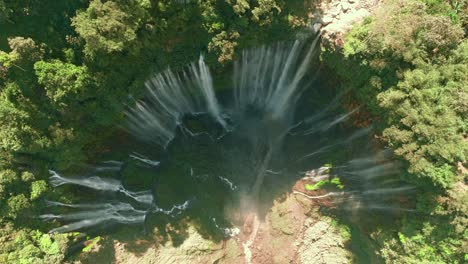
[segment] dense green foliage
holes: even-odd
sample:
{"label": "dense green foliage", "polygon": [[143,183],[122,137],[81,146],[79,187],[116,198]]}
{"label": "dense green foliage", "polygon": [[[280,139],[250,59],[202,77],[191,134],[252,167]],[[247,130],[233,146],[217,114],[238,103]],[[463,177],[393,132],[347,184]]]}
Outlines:
{"label": "dense green foliage", "polygon": [[345,65],[336,63],[336,54],[330,55],[329,64],[336,69],[338,73],[346,79],[346,85],[353,90],[354,97],[364,104],[370,112],[379,117],[383,129],[383,139],[407,162],[409,174],[426,179],[438,187],[448,188],[455,180],[457,162],[466,160],[467,149],[468,145],[464,137],[466,133],[466,123],[464,119],[468,112],[466,105],[466,88],[468,83],[467,46],[462,29],[459,24],[453,24],[447,16],[428,14],[425,4],[415,1],[407,1],[403,4],[395,1],[388,4],[376,14],[376,19],[367,19],[365,23],[348,34],[343,51]]}
{"label": "dense green foliage", "polygon": [[44,180],[37,180],[33,173],[25,171],[20,174],[10,169],[5,169],[0,172],[0,212],[2,216],[0,223],[0,242],[2,246],[0,248],[0,263],[58,263],[64,258],[64,254],[67,247],[68,235],[49,235],[37,230],[28,228],[37,225],[36,221],[33,216],[37,215],[39,211],[43,206],[41,200],[49,188],[47,184]]}
{"label": "dense green foliage", "polygon": [[352,98],[362,104],[379,126],[382,139],[392,148],[407,168],[405,179],[421,187],[417,208],[421,215],[409,214],[401,224],[401,230],[380,233],[383,245],[381,253],[389,263],[461,263],[466,260],[467,240],[468,236],[466,206],[468,199],[465,182],[467,176],[464,167],[468,153],[467,129],[468,59],[468,43],[462,26],[466,26],[466,1],[451,1],[452,5],[444,1],[409,1],[387,1],[375,14],[346,35],[343,47],[334,47],[335,51],[325,52],[324,58],[328,65],[338,73],[343,80],[343,88],[350,89]]}
{"label": "dense green foliage", "polygon": [[68,236],[63,234],[55,235],[44,234],[36,230],[23,229],[17,232],[12,226],[7,225],[0,230],[0,239],[2,246],[0,249],[0,263],[17,263],[21,264],[34,263],[48,263],[46,264],[60,263],[64,258],[64,254],[67,246]]}

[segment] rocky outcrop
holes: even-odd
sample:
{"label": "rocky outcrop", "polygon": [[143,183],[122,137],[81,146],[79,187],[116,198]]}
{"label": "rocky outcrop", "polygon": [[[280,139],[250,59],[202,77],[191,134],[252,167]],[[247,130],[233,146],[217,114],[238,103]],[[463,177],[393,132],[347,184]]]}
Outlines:
{"label": "rocky outcrop", "polygon": [[[93,261],[97,260],[101,263],[144,264],[177,264],[181,263],[188,264],[240,264],[244,263],[259,264],[279,264],[288,263],[303,264],[350,263],[351,253],[346,247],[349,237],[331,218],[325,217],[319,213],[320,203],[302,196],[291,193],[278,198],[264,218],[260,217],[253,236],[245,236],[239,234],[219,243],[203,238],[194,227],[189,227],[184,241],[176,247],[169,241],[164,244],[159,245],[152,241],[143,240],[132,242],[132,245],[114,240],[105,239],[106,243],[98,252],[73,263],[98,263]],[[126,248],[136,246],[142,248],[136,251]],[[248,243],[248,257],[245,249],[246,243]],[[298,181],[296,185],[303,185],[304,181]]]}
{"label": "rocky outcrop", "polygon": [[317,11],[314,15],[315,20],[314,25],[314,29],[319,29],[321,32],[324,39],[333,43],[339,46],[343,45],[343,37],[345,33],[351,29],[352,25],[363,20],[365,17],[369,16],[381,1],[379,0],[335,0],[329,1],[325,0],[320,3]]}
{"label": "rocky outcrop", "polygon": [[345,246],[350,237],[337,225],[332,223],[332,219],[321,216],[318,211],[319,207],[318,204],[306,198],[290,194],[286,196],[281,201],[277,200],[259,228],[258,233],[252,247],[252,263],[258,264],[275,263],[281,264],[286,263],[308,264],[309,263],[319,264],[332,263],[349,263],[351,258],[351,254]]}
{"label": "rocky outcrop", "polygon": [[242,263],[242,251],[238,242],[234,240],[229,240],[222,243],[216,243],[210,240],[204,238],[191,226],[188,231],[187,237],[181,245],[175,247],[169,242],[158,247],[156,245],[150,247],[142,254],[137,255],[127,251],[124,244],[116,242],[114,245],[115,255],[115,263],[126,263],[131,264],[135,263],[144,264],[177,264],[181,263],[196,264],[225,263]]}
{"label": "rocky outcrop", "polygon": [[351,253],[345,248],[346,239],[340,234],[336,227],[332,225],[331,219],[324,219],[315,222],[311,219],[308,219],[305,224],[303,236],[298,238],[297,243],[301,243],[300,244],[297,254],[298,256],[297,263],[333,263],[338,264],[351,263]]}

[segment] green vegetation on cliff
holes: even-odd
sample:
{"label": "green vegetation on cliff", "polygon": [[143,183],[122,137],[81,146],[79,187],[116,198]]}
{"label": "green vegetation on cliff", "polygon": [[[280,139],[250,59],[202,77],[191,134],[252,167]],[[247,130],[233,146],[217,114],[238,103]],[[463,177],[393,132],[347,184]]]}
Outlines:
{"label": "green vegetation on cliff", "polygon": [[466,172],[464,167],[468,153],[467,129],[468,59],[468,45],[464,30],[467,20],[466,1],[406,1],[387,1],[370,17],[346,35],[343,47],[333,47],[322,55],[325,61],[342,79],[344,89],[349,89],[352,98],[362,104],[376,122],[381,133],[380,138],[392,148],[406,167],[405,180],[420,186],[417,205],[418,214],[407,214],[399,230],[382,231],[383,241],[381,253],[389,263],[463,263],[466,259],[468,231]]}

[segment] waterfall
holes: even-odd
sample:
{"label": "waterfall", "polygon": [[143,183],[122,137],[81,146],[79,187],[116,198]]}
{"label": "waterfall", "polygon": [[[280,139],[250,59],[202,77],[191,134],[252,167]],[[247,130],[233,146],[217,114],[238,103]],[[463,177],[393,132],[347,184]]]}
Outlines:
{"label": "waterfall", "polygon": [[234,85],[234,100],[238,112],[250,105],[254,105],[265,110],[275,119],[284,118],[289,111],[295,106],[295,101],[300,94],[307,86],[304,82],[304,76],[310,69],[311,60],[316,48],[319,39],[318,36],[308,48],[304,42],[296,41],[291,44],[280,44],[270,47],[262,47],[243,51],[241,61],[235,63],[233,79]]}
{"label": "waterfall", "polygon": [[207,109],[211,116],[217,121],[225,128],[227,127],[226,123],[222,117],[222,111],[219,105],[214,92],[212,77],[209,70],[208,66],[205,64],[203,56],[200,56],[198,63],[198,68],[193,63],[191,68],[193,76],[195,76],[194,80],[196,80],[198,86],[203,93],[203,97],[205,100],[207,107]]}
{"label": "waterfall", "polygon": [[121,170],[123,163],[123,162],[112,160],[108,161],[104,161],[101,165],[96,166],[95,170],[98,172],[105,171],[117,171]]}
{"label": "waterfall", "polygon": [[60,176],[56,171],[50,170],[49,172],[51,173],[50,182],[52,186],[57,187],[66,184],[72,184],[82,186],[96,190],[101,191],[105,191],[118,192],[122,193],[136,201],[147,204],[151,204],[153,199],[152,195],[149,191],[137,192],[133,192],[125,189],[120,181],[110,178],[102,178],[97,176],[87,177],[64,177]]}
{"label": "waterfall", "polygon": [[204,61],[203,56],[200,56],[198,63],[191,64],[188,71],[176,74],[170,69],[155,75],[148,80],[145,85],[148,96],[144,100],[137,102],[136,106],[130,109],[125,113],[128,121],[126,128],[137,137],[145,141],[154,142],[164,147],[174,138],[174,133],[175,129],[181,122],[182,117],[187,114],[195,114],[203,112],[208,113],[225,128],[227,125],[223,118],[222,111],[214,92],[212,77],[208,67]]}
{"label": "waterfall", "polygon": [[97,190],[106,191],[118,191],[122,188],[120,181],[110,178],[103,178],[95,176],[89,177],[63,177],[53,170],[49,170],[50,175],[51,173],[50,182],[53,187],[60,186],[66,184],[71,184],[78,185],[86,187]]}
{"label": "waterfall", "polygon": [[50,180],[51,184],[55,187],[61,186],[65,184],[79,185],[99,191],[118,192],[134,200],[139,207],[145,207],[145,210],[137,209],[130,203],[126,202],[105,202],[74,204],[70,204],[53,201],[46,201],[47,207],[64,207],[81,211],[74,211],[70,213],[60,214],[43,214],[38,217],[45,220],[75,221],[51,230],[50,233],[58,233],[69,232],[106,223],[135,224],[140,224],[144,222],[148,213],[160,213],[171,216],[177,215],[188,208],[190,204],[188,200],[169,209],[163,209],[157,206],[153,206],[153,196],[150,191],[142,191],[136,192],[130,191],[124,188],[120,181],[114,179],[97,177],[98,176],[88,177],[63,177],[54,171],[50,171],[51,175]]}
{"label": "waterfall", "polygon": [[68,204],[57,202],[48,202],[49,206],[54,206],[67,207],[77,209],[81,209],[81,211],[63,214],[45,214],[38,216],[42,219],[47,220],[52,220],[57,219],[63,221],[75,221],[56,228],[50,230],[50,233],[61,233],[74,231],[104,223],[136,224],[143,223],[148,211],[135,209],[131,204],[120,202],[114,203],[110,202],[106,203],[82,204]]}
{"label": "waterfall", "polygon": [[142,163],[151,167],[155,167],[159,166],[160,162],[158,161],[152,160],[146,157],[145,156],[135,152],[134,153],[129,155],[131,159],[137,160]]}
{"label": "waterfall", "polygon": [[[105,161],[94,168],[92,176],[81,176],[65,177],[51,170],[50,182],[52,186],[73,185],[89,188],[110,199],[103,202],[71,204],[48,201],[49,208],[66,207],[69,212],[62,214],[47,213],[40,216],[43,220],[53,220],[68,223],[50,232],[68,232],[107,223],[143,224],[148,214],[162,214],[175,217],[196,204],[201,204],[210,194],[204,193],[194,198],[194,205],[187,198],[192,197],[190,192],[216,188],[215,192],[235,196],[241,200],[241,213],[256,214],[260,193],[265,180],[293,175],[318,160],[320,156],[349,148],[351,144],[368,135],[372,128],[350,129],[344,125],[359,108],[338,115],[335,111],[344,93],[338,95],[327,106],[316,109],[312,116],[297,118],[295,114],[299,98],[314,80],[313,57],[316,53],[318,37],[310,42],[297,41],[255,48],[243,51],[240,60],[234,63],[231,100],[222,105],[218,101],[212,75],[202,56],[183,71],[177,72],[169,69],[151,76],[145,83],[145,96],[125,112],[126,120],[125,129],[145,144],[144,149],[130,149],[127,159],[149,174],[157,171],[158,182],[165,180],[162,193],[172,195],[180,190],[185,202],[161,209],[157,204],[150,190],[130,191],[117,179],[99,176],[99,172],[121,172],[127,167],[134,173],[133,166],[124,166],[122,161]],[[347,211],[351,208],[396,208],[383,202],[390,197],[411,191],[412,187],[394,185],[388,177],[397,174],[398,166],[386,160],[379,161],[372,157],[354,157],[340,166],[323,166],[312,171],[302,181],[308,180],[315,183],[332,179],[329,170],[336,170],[337,174],[351,182],[361,182],[360,188],[316,194],[296,192],[311,199],[336,199]],[[187,162],[178,156],[170,157],[168,165],[162,166],[163,159],[155,160],[145,149],[160,145],[166,153],[178,148],[178,154],[192,151],[193,147],[203,146],[203,151],[189,153],[196,157]],[[226,151],[209,162],[202,164],[200,170],[195,162],[202,160],[205,150]],[[217,124],[214,129],[223,129],[221,136],[215,136],[204,130],[206,117]],[[217,168],[218,162],[232,163],[233,171],[211,172],[212,168]],[[292,138],[302,144],[297,150],[283,153]],[[282,156],[280,162],[288,163],[297,170],[288,174],[290,168],[277,163],[277,156]],[[171,186],[170,177],[182,176],[186,171],[186,177],[175,181],[178,186]],[[232,231],[218,226],[213,216],[214,225],[226,234]],[[338,136],[331,134],[338,130],[347,130]],[[170,165],[179,166],[175,176]],[[214,203],[205,203],[211,205],[224,199],[214,199]],[[278,182],[268,182],[270,188]],[[173,140],[177,134],[182,140]],[[175,147],[167,148],[171,141]],[[184,147],[199,139],[196,144]]]}
{"label": "waterfall", "polygon": [[[180,73],[175,73],[169,69],[153,76],[145,83],[147,96],[126,112],[128,122],[126,128],[137,137],[145,141],[154,142],[164,147],[174,138],[174,130],[181,122],[182,117],[187,114],[208,113],[216,121],[228,130],[224,113],[229,112],[228,109],[222,108],[217,99],[211,73],[202,55],[197,62],[190,65],[189,69]],[[271,119],[283,119],[288,117],[294,109],[295,102],[300,94],[307,86],[303,79],[310,68],[311,59],[315,52],[319,38],[317,36],[310,45],[300,41],[296,41],[290,44],[280,44],[270,47],[262,47],[243,51],[241,61],[235,63],[233,77],[234,95],[234,108],[230,111],[240,115],[248,106],[254,106],[262,110]]]}

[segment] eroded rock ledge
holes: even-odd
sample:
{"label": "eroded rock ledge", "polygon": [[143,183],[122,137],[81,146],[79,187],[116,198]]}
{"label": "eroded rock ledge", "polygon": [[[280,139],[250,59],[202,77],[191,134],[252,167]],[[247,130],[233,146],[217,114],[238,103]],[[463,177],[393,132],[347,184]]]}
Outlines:
{"label": "eroded rock ledge", "polygon": [[342,47],[344,34],[352,28],[353,24],[363,21],[364,18],[370,15],[381,2],[381,0],[324,0],[319,4],[316,12],[314,15],[314,29],[321,31],[324,40]]}
{"label": "eroded rock ledge", "polygon": [[[312,263],[316,264],[337,263],[351,263],[352,254],[346,246],[350,238],[346,231],[330,218],[320,214],[319,209],[323,204],[323,200],[317,201],[290,192],[276,200],[264,219],[260,219],[257,232],[250,246],[250,255],[249,260],[252,264],[293,263]],[[184,263],[189,264],[214,263],[234,264],[247,263],[243,245],[244,241],[242,235],[237,235],[218,243],[204,238],[191,226],[187,231],[187,237],[180,246],[174,247],[170,241],[166,243],[157,245],[154,241],[140,240],[135,242],[143,248],[138,253],[127,250],[127,243],[114,240],[107,240],[103,242],[106,246],[94,252],[74,263],[109,263],[129,263],[150,264],[154,263],[175,264]],[[301,180],[296,183],[293,190],[296,190],[305,183]],[[306,193],[312,195],[319,195],[323,191],[319,190]]]}

